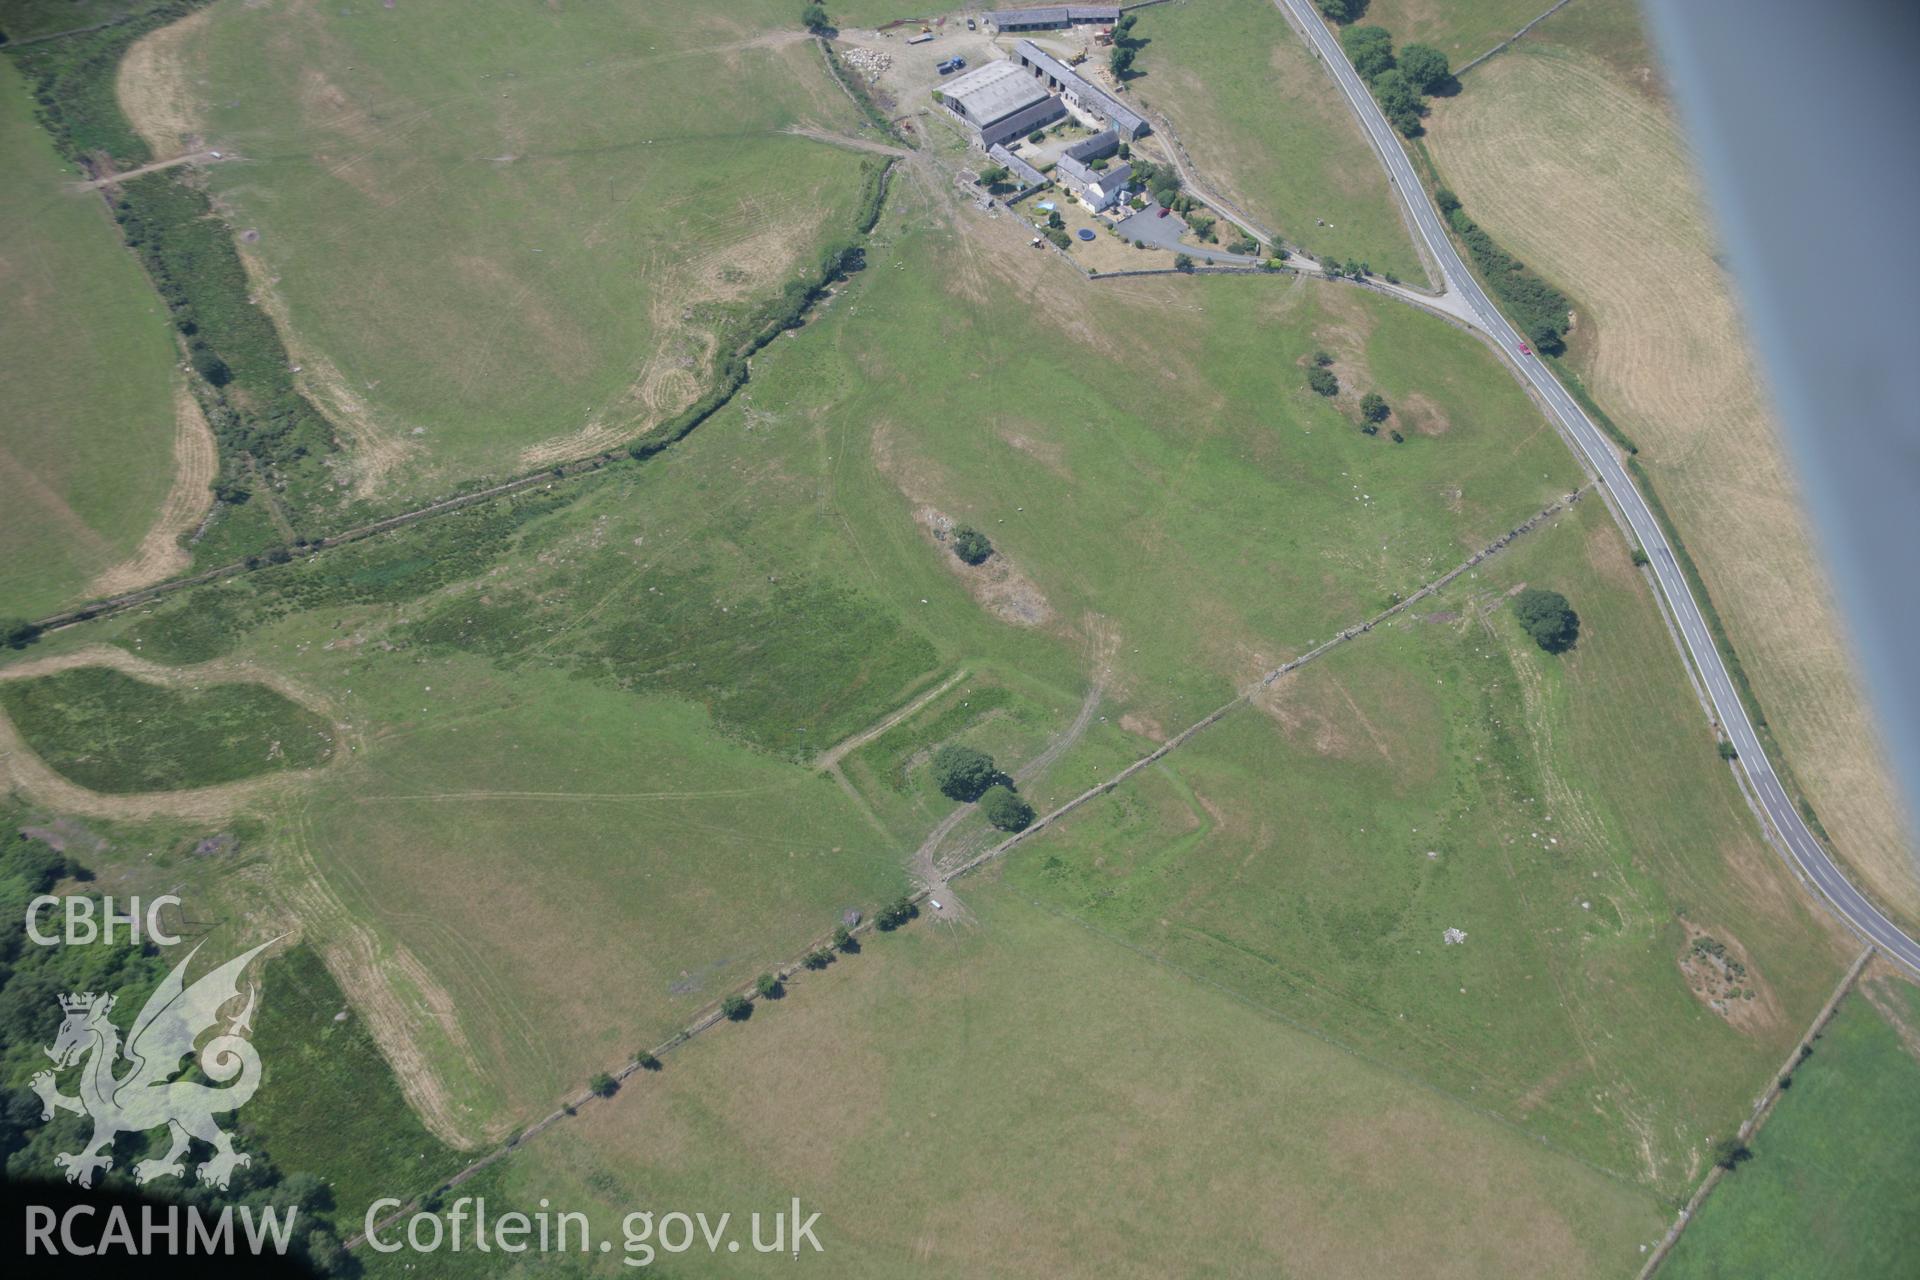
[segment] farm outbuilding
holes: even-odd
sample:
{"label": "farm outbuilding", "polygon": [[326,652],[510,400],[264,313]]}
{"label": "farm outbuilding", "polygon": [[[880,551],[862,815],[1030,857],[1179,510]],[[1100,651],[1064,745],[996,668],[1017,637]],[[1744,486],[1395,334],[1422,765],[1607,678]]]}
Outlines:
{"label": "farm outbuilding", "polygon": [[1054,123],[1066,115],[1066,107],[1048,88],[1013,61],[990,62],[942,86],[940,102],[946,109],[977,133],[981,147],[989,148]]}
{"label": "farm outbuilding", "polygon": [[1061,29],[1076,25],[1112,24],[1118,21],[1121,12],[1118,6],[1055,5],[997,11],[988,14],[988,20],[995,29],[1002,32],[1011,31]]}
{"label": "farm outbuilding", "polygon": [[1116,131],[1120,137],[1128,140],[1137,139],[1150,131],[1146,119],[1030,41],[1022,39],[1015,46],[1014,59],[1036,79],[1044,81],[1050,90],[1057,93],[1077,112],[1096,118],[1098,122]]}

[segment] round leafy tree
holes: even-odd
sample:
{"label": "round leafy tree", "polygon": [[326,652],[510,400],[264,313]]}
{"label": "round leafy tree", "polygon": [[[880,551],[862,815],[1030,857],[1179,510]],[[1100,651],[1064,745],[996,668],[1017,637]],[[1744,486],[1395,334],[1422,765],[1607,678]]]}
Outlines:
{"label": "round leafy tree", "polygon": [[1538,588],[1527,588],[1514,599],[1514,610],[1523,627],[1542,649],[1550,653],[1559,653],[1573,647],[1578,637],[1579,619],[1564,596],[1555,591]]}
{"label": "round leafy tree", "polygon": [[1035,815],[1031,806],[1004,785],[996,785],[989,789],[981,799],[981,808],[990,823],[1000,830],[1011,832],[1021,831],[1031,824]]}
{"label": "round leafy tree", "polygon": [[751,1002],[737,993],[726,997],[722,1004],[722,1011],[725,1017],[734,1021],[743,1021],[751,1016],[753,1009]]}
{"label": "round leafy tree", "polygon": [[997,773],[992,757],[983,752],[960,744],[949,744],[936,751],[932,764],[933,776],[942,793],[954,800],[968,802],[978,799],[995,781]]}
{"label": "round leafy tree", "polygon": [[1377,392],[1369,392],[1360,400],[1360,411],[1366,421],[1376,424],[1383,422],[1392,413],[1389,404]]}
{"label": "round leafy tree", "polygon": [[959,526],[954,530],[952,544],[955,555],[968,564],[977,565],[985,561],[994,551],[989,540],[984,534],[970,526]]}
{"label": "round leafy tree", "polygon": [[1337,377],[1328,367],[1316,366],[1308,371],[1308,386],[1319,395],[1330,397],[1339,392],[1339,382]]}

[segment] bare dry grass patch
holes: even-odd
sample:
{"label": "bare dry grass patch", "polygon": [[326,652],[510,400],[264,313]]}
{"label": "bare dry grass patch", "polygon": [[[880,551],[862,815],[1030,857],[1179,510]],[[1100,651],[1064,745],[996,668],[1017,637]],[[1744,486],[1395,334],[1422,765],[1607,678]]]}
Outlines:
{"label": "bare dry grass patch", "polygon": [[1567,289],[1587,310],[1577,354],[1594,394],[1632,438],[1691,549],[1790,766],[1843,857],[1874,894],[1907,917],[1920,917],[1920,893],[1908,824],[1882,764],[1875,725],[1858,689],[1841,619],[1835,610],[1724,272],[1719,268],[1682,142],[1664,105],[1597,59],[1561,46],[1529,42],[1477,70],[1472,92],[1436,103],[1430,141],[1443,174],[1490,233]]}

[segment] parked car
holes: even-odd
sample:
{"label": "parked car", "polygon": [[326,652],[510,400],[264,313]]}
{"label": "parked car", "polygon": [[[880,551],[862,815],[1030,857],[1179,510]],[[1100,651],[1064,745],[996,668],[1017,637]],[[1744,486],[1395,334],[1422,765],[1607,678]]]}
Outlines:
{"label": "parked car", "polygon": [[966,26],[969,31],[974,31],[977,29],[975,19],[971,17],[966,19]]}
{"label": "parked car", "polygon": [[1170,212],[1170,208],[1163,206],[1159,209],[1157,217],[1166,218]]}

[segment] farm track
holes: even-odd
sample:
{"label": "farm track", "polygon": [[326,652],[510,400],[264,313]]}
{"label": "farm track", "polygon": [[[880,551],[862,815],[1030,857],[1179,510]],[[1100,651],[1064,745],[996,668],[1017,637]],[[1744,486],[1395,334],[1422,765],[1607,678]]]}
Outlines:
{"label": "farm track", "polygon": [[[1441,576],[1425,584],[1397,604],[1343,630],[1330,639],[1262,676],[1253,686],[1125,768],[1035,821],[1032,825],[942,874],[933,868],[933,853],[972,808],[963,805],[934,828],[915,856],[912,869],[926,884],[908,899],[918,907],[951,881],[1000,857],[1030,837],[1090,801],[1104,795],[1135,774],[1161,760],[1289,674],[1362,635],[1437,592],[1578,500],[1585,488],[1554,501]],[[446,1182],[421,1194],[373,1226],[377,1229],[405,1218],[431,1195],[448,1192],[509,1155],[523,1142],[579,1113],[580,1108],[609,1100],[588,1090],[573,1097]],[[1088,691],[1072,724],[1038,755],[1015,771],[1016,781],[1028,781],[1060,758],[1089,728],[1105,689],[1098,681]],[[650,1051],[659,1059],[698,1035],[727,1020],[716,999],[680,1031]],[[636,1060],[609,1073],[617,1084],[644,1070]],[[784,984],[803,968],[798,958],[773,971]],[[942,904],[946,919],[966,919],[968,914],[956,904]],[[872,932],[876,925],[868,919],[852,929],[854,936]],[[364,1241],[364,1233],[347,1239],[344,1248],[355,1249]],[[753,1003],[761,998],[750,988],[736,993]],[[806,951],[825,945],[825,940],[816,940]]]}

